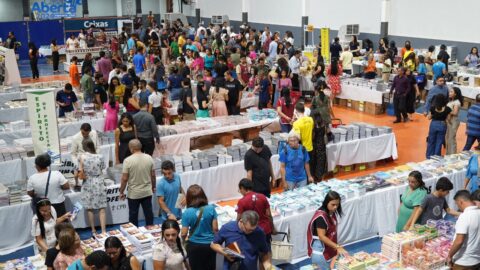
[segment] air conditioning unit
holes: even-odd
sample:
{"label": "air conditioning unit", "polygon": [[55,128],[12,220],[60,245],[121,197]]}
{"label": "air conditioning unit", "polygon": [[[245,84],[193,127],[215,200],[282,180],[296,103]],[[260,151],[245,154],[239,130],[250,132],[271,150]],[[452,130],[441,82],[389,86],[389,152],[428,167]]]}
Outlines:
{"label": "air conditioning unit", "polygon": [[220,25],[224,23],[224,22],[228,22],[226,23],[229,24],[229,19],[227,15],[215,15],[217,16],[212,16],[211,23],[213,24]]}

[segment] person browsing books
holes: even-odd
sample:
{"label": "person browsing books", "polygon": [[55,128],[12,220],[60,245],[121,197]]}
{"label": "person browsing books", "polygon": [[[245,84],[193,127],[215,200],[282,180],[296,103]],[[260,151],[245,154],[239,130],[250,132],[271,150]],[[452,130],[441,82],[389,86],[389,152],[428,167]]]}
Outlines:
{"label": "person browsing books", "polygon": [[[265,269],[272,269],[271,259],[268,255],[269,249],[267,243],[265,234],[262,229],[258,227],[259,215],[254,211],[249,210],[242,213],[239,221],[232,221],[222,226],[220,230],[215,236],[211,246],[212,249],[225,257],[223,268],[225,270],[231,269],[232,266],[237,266],[239,270],[257,270],[258,262],[259,258]],[[230,255],[235,253],[230,251],[233,250],[241,256]],[[223,243],[228,248],[222,248]],[[243,260],[239,258],[244,257]]]}
{"label": "person browsing books", "polygon": [[173,162],[167,160],[167,161],[162,162],[161,167],[162,173],[163,175],[158,182],[156,188],[156,193],[158,201],[160,208],[160,217],[162,221],[169,219],[174,220],[181,219],[182,215],[181,209],[177,205],[177,201],[180,196],[180,203],[182,207],[186,203],[183,189],[181,186],[181,179],[179,174],[175,173],[175,168]]}

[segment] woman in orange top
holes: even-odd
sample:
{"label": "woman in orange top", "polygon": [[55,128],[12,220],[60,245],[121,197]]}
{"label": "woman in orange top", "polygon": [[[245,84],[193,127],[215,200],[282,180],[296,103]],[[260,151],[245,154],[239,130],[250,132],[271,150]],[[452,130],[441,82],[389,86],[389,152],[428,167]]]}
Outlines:
{"label": "woman in orange top", "polygon": [[77,63],[78,59],[75,55],[71,60],[71,64],[69,68],[69,72],[70,80],[72,87],[76,90],[78,90],[80,85],[80,76],[78,70]]}
{"label": "woman in orange top", "polygon": [[368,57],[368,63],[364,70],[364,77],[367,79],[374,79],[376,76],[376,63],[374,59],[374,55],[373,54],[369,54]]}

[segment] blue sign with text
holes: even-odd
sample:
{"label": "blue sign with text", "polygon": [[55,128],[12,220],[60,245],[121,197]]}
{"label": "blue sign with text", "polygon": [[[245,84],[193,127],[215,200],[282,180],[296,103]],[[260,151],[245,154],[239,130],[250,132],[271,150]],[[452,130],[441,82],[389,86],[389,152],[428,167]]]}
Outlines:
{"label": "blue sign with text", "polygon": [[77,13],[77,7],[82,5],[82,0],[43,0],[39,1],[34,1],[31,7],[31,10],[36,18],[43,20],[50,19],[69,18],[76,17]]}
{"label": "blue sign with text", "polygon": [[108,31],[117,30],[117,18],[106,19],[102,18],[81,18],[76,19],[69,19],[64,21],[64,25],[66,33],[67,32],[75,32],[88,28],[93,25],[96,28],[104,28]]}

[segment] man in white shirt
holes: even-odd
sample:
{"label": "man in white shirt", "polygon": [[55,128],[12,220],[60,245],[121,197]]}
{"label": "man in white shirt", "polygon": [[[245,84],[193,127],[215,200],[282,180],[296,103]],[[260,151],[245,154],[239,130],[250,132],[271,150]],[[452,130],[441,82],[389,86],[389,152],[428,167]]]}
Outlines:
{"label": "man in white shirt", "polygon": [[121,68],[121,65],[117,65],[115,68],[110,71],[108,81],[109,86],[113,77],[117,77],[120,82],[123,76]]}
{"label": "man in white shirt", "polygon": [[269,44],[269,48],[268,52],[269,54],[268,59],[270,67],[271,66],[273,66],[274,62],[275,58],[276,60],[277,54],[278,42],[279,38],[277,37]]}
{"label": "man in white shirt", "polygon": [[301,62],[300,57],[301,59],[301,51],[297,50],[296,49],[294,56],[290,58],[289,62],[289,66],[292,71],[292,90],[297,91],[299,90],[299,77]]}
{"label": "man in white shirt", "polygon": [[463,212],[458,219],[455,226],[456,236],[448,255],[447,260],[449,266],[456,270],[476,270],[480,269],[480,210],[471,199],[469,191],[461,190],[455,194],[454,199],[459,209]]}
{"label": "man in white shirt", "polygon": [[351,51],[350,50],[349,46],[345,46],[344,49],[344,50],[340,55],[340,60],[342,65],[343,71],[343,72],[347,74],[351,74],[352,70],[352,65],[353,55]]}
{"label": "man in white shirt", "polygon": [[[80,128],[80,132],[72,137],[72,145],[71,156],[73,164],[78,168],[78,159],[80,154],[85,153],[82,144],[83,140],[89,138],[94,142],[95,148],[98,154],[99,144],[98,137],[96,130],[92,130],[90,123],[83,123]],[[77,173],[79,172],[75,170],[75,189],[79,189]]]}

